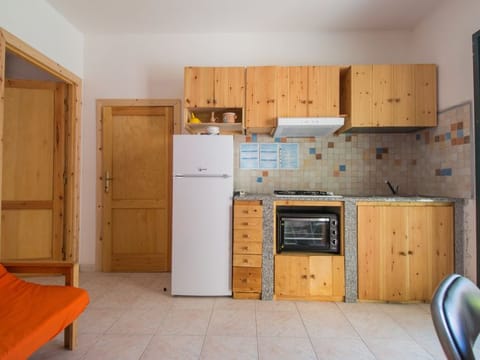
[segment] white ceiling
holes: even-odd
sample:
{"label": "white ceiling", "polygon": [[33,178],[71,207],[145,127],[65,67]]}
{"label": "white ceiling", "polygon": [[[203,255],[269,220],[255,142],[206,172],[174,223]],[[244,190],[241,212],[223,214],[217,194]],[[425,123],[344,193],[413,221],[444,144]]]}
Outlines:
{"label": "white ceiling", "polygon": [[192,33],[265,32],[306,32],[329,31],[390,30],[409,30],[413,28],[440,3],[447,0],[47,0],[50,4],[80,31],[86,34],[108,33],[112,34],[129,33]]}

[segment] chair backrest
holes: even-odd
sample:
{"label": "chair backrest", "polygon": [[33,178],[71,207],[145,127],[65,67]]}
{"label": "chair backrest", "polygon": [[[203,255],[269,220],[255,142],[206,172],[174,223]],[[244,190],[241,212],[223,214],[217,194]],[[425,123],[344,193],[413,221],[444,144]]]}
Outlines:
{"label": "chair backrest", "polygon": [[466,360],[475,359],[473,351],[473,346],[477,337],[480,332],[480,291],[475,284],[466,278],[457,274],[451,274],[441,281],[435,292],[431,304],[431,313],[433,322],[439,339],[443,349],[448,359],[453,360]]}

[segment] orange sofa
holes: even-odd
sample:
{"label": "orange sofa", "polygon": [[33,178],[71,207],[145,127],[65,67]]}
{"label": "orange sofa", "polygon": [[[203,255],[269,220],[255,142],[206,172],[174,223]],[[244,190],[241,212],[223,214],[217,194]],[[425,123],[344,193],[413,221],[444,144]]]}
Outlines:
{"label": "orange sofa", "polygon": [[[65,347],[73,350],[76,345],[76,324],[75,319],[79,316],[89,303],[88,293],[78,287],[78,264],[62,262],[38,263],[0,263],[0,360],[25,359],[39,348],[65,329]],[[65,282],[67,286],[34,284],[18,278],[11,273],[31,273],[35,274],[44,273],[65,275]]]}

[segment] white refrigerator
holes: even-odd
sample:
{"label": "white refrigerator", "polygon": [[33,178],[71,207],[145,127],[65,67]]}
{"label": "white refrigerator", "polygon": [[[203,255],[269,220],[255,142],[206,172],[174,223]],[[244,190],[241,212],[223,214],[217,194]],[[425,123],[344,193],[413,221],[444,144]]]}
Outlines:
{"label": "white refrigerator", "polygon": [[173,135],[173,196],[172,241],[172,295],[203,296],[228,296],[232,294],[231,278],[232,238],[233,160],[233,135]]}

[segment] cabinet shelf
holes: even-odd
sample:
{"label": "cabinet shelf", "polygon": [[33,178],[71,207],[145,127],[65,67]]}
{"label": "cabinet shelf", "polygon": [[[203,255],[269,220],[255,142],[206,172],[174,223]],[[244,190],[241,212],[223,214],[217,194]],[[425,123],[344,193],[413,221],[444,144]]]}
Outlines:
{"label": "cabinet shelf", "polygon": [[217,126],[220,130],[220,134],[242,134],[243,130],[242,123],[217,123],[209,122],[207,123],[201,123],[193,124],[189,123],[185,124],[185,128],[189,133],[194,134],[198,134],[207,133],[207,128],[210,126]]}

